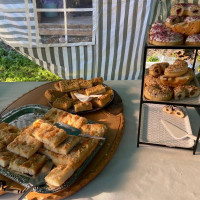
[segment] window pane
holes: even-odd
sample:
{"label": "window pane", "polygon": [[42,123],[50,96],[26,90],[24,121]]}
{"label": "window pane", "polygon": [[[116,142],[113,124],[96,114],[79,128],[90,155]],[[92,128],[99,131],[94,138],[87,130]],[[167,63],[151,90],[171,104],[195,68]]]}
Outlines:
{"label": "window pane", "polygon": [[37,8],[52,9],[59,8],[63,8],[63,0],[36,0],[36,4]]}
{"label": "window pane", "polygon": [[92,21],[92,12],[71,12],[67,13],[67,30],[68,42],[70,43],[87,42],[91,42],[92,40],[92,26],[93,28]]}
{"label": "window pane", "polygon": [[92,8],[92,0],[66,0],[66,7],[69,8]]}
{"label": "window pane", "polygon": [[65,38],[64,18],[64,13],[62,12],[38,12],[38,22],[40,39],[40,43],[47,44],[61,43],[65,42],[64,38]]}

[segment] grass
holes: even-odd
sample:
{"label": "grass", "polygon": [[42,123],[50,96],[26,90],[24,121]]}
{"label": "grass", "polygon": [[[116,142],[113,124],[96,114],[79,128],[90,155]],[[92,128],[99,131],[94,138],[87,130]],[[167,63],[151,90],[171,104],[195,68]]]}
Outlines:
{"label": "grass", "polygon": [[3,43],[1,41],[0,46],[0,82],[12,82],[33,81],[53,81],[60,80],[61,78],[44,69],[40,66],[39,66],[27,58],[20,54],[14,50],[8,47]]}

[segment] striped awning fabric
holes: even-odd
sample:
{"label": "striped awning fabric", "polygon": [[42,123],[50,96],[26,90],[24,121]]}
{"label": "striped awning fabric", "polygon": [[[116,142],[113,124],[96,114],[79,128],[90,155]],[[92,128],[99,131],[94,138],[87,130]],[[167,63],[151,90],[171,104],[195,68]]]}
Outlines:
{"label": "striped awning fabric", "polygon": [[37,36],[34,6],[34,0],[0,0],[0,37],[9,45],[41,66],[64,79],[68,79],[82,77],[89,80],[93,77],[101,76],[106,80],[129,80],[138,79],[141,77],[143,53],[147,35],[148,25],[159,19],[165,19],[168,15],[170,11],[171,5],[180,2],[200,3],[200,0],[184,1],[171,0],[173,1],[164,0],[95,0],[96,10],[95,14],[96,20],[96,24],[93,28],[95,35],[95,40],[94,44],[88,43],[81,45],[52,46],[48,44],[42,46],[38,46],[37,41]]}

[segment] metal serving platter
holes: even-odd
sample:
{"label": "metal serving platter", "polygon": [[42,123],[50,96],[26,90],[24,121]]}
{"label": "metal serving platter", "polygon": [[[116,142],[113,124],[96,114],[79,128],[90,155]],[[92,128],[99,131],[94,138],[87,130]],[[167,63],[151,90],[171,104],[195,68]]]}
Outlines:
{"label": "metal serving platter", "polygon": [[[16,126],[20,129],[30,125],[32,123],[37,119],[42,117],[50,108],[45,106],[34,104],[29,104],[31,105],[26,105],[13,110],[6,114],[0,119],[0,123],[5,122]],[[54,193],[62,190],[65,189],[71,185],[77,180],[84,170],[92,160],[94,157],[104,144],[105,140],[100,140],[99,143],[95,149],[91,154],[84,162],[81,167],[77,169],[70,179],[67,180],[64,184],[59,187],[50,187],[46,184],[42,185],[43,186],[36,187],[33,189],[35,192],[42,193]],[[5,176],[22,185],[25,187],[29,187],[31,186],[30,182],[33,177],[18,172],[12,171],[7,168],[0,167],[0,173]],[[89,123],[93,123],[90,120]]]}

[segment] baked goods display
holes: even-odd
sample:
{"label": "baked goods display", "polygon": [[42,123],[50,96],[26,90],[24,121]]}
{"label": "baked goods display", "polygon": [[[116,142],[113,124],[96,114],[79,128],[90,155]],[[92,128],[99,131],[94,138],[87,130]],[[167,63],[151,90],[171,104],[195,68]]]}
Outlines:
{"label": "baked goods display", "polygon": [[9,132],[11,129],[17,131],[17,136],[0,150],[0,166],[10,170],[15,173],[20,173],[31,176],[36,176],[48,160],[52,160],[54,165],[52,169],[45,178],[47,184],[52,187],[56,187],[60,186],[74,174],[74,173],[92,153],[99,143],[99,139],[86,138],[78,136],[70,135],[62,129],[57,128],[54,124],[56,122],[61,122],[80,129],[81,133],[96,136],[104,137],[107,131],[107,127],[103,124],[88,124],[88,120],[84,117],[78,116],[56,108],[52,108],[40,119],[36,119],[33,123],[19,131],[17,127],[9,125],[4,122],[0,124],[0,132],[5,131]]}
{"label": "baked goods display", "polygon": [[[102,77],[98,77],[90,80],[84,80],[81,78],[74,79],[70,80],[63,80],[55,83],[54,86],[55,89],[49,89],[45,91],[44,95],[46,99],[50,102],[53,107],[65,110],[69,112],[75,112],[75,113],[87,111],[91,111],[99,109],[103,107],[109,103],[113,99],[114,93],[111,87],[107,86],[103,84],[103,79]],[[80,95],[85,95],[81,97],[84,99],[80,99]],[[98,95],[96,96],[91,96],[93,95]]]}
{"label": "baked goods display", "polygon": [[171,11],[171,15],[167,17],[167,19],[163,22],[160,21],[153,23],[150,29],[149,34],[149,43],[154,45],[167,46],[182,45],[182,44],[194,46],[199,46],[200,44],[199,38],[200,28],[200,5],[188,3],[189,4],[183,3],[179,3],[172,6]]}
{"label": "baked goods display", "polygon": [[184,118],[185,117],[185,113],[184,112],[180,107],[169,105],[167,105],[162,108],[163,112],[164,112],[168,114],[172,114],[179,118]]}
{"label": "baked goods display", "polygon": [[191,85],[191,82],[194,78],[194,73],[192,69],[188,67],[188,65],[186,61],[178,59],[176,59],[174,63],[170,66],[169,63],[161,63],[153,64],[149,69],[149,74],[147,74],[144,78],[144,97],[148,99],[148,100],[159,101],[169,101],[173,99],[176,100],[181,100],[187,98],[196,97],[200,95],[200,90],[197,86]]}

